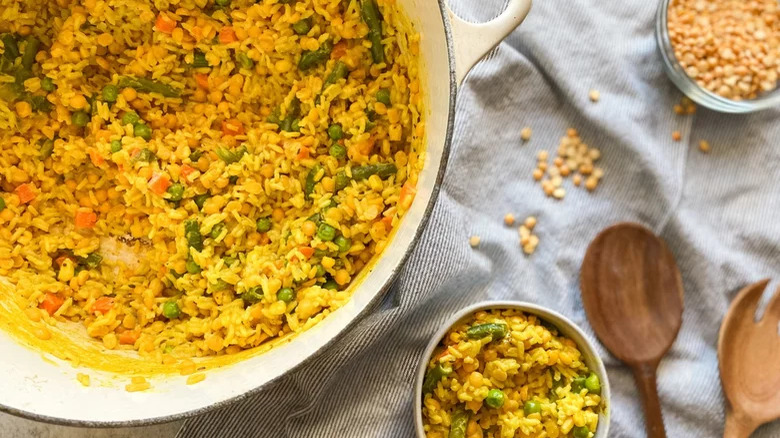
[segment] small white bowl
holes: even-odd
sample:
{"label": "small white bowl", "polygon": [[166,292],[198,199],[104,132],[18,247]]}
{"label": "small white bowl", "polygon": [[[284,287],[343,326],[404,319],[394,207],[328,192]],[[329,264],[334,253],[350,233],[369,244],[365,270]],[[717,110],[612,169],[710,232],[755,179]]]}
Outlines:
{"label": "small white bowl", "polygon": [[418,438],[425,438],[422,416],[422,386],[427,369],[428,363],[434,351],[449,329],[463,320],[469,318],[478,311],[500,309],[516,309],[525,313],[534,315],[556,327],[560,334],[575,342],[583,356],[586,366],[600,378],[602,389],[602,409],[599,415],[599,423],[593,438],[608,438],[610,418],[611,397],[609,381],[603,362],[596,352],[592,342],[579,327],[566,317],[556,312],[531,303],[516,301],[487,301],[474,304],[459,311],[439,329],[428,344],[418,367],[414,396],[414,409],[416,433]]}

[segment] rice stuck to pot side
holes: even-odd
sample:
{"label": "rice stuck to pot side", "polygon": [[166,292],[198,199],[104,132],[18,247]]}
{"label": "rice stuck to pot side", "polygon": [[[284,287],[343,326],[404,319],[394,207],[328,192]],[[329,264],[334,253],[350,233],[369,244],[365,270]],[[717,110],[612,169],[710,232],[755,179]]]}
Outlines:
{"label": "rice stuck to pot side", "polygon": [[557,329],[536,317],[517,310],[481,311],[448,331],[429,363],[423,386],[423,425],[428,438],[467,438],[558,437],[588,438],[595,436],[602,407],[601,386],[598,376],[587,368],[576,343],[558,333]]}
{"label": "rice stuck to pot side", "polygon": [[[14,286],[1,299],[15,301],[35,324],[77,323],[108,349],[132,350],[163,364],[200,356],[236,353],[307,328],[350,299],[350,283],[386,247],[391,232],[411,205],[423,160],[424,112],[418,67],[419,36],[392,0],[84,0],[0,0],[0,274]],[[38,331],[42,340],[51,336],[45,329]]]}

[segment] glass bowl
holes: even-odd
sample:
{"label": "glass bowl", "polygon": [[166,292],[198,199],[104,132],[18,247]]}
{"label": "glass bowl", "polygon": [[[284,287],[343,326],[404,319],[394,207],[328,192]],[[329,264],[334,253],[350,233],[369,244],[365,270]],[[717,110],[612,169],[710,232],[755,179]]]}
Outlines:
{"label": "glass bowl", "polygon": [[780,89],[776,89],[755,99],[737,101],[722,97],[702,87],[687,75],[675,56],[668,32],[667,23],[668,8],[671,0],[661,0],[656,16],[656,40],[664,65],[664,69],[671,80],[682,92],[699,105],[719,112],[730,113],[747,113],[754,112],[780,105]]}

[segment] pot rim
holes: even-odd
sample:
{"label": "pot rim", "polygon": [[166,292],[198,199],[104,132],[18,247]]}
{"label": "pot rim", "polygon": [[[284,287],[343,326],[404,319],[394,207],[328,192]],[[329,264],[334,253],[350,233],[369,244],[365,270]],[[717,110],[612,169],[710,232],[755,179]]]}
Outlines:
{"label": "pot rim", "polygon": [[560,329],[562,324],[564,329],[570,333],[564,335],[571,337],[580,338],[574,340],[584,357],[590,360],[594,366],[588,367],[600,377],[602,386],[602,411],[599,415],[599,424],[593,438],[607,438],[611,419],[611,391],[607,371],[602,359],[596,350],[594,341],[589,338],[579,326],[564,315],[554,310],[531,302],[512,300],[502,300],[492,301],[488,300],[475,303],[455,312],[451,317],[446,320],[431,338],[425,349],[417,367],[415,378],[413,407],[415,434],[418,438],[425,438],[422,417],[422,387],[428,364],[433,352],[449,329],[463,319],[481,310],[496,309],[516,309],[539,317],[546,321],[553,323]]}
{"label": "pot rim", "polygon": [[[419,242],[420,238],[428,223],[439,195],[448,162],[454,130],[455,109],[457,97],[457,82],[456,78],[454,42],[451,23],[447,11],[446,0],[437,0],[444,29],[449,65],[449,100],[448,117],[441,160],[430,198],[412,239],[387,280],[365,307],[359,313],[337,333],[342,334],[350,330],[370,312],[372,311],[395,282],[402,268],[406,263]],[[277,383],[284,377],[298,370],[320,356],[334,343],[339,339],[338,334],[320,346],[317,350],[284,373],[271,379],[266,382],[239,395],[198,408],[174,414],[151,418],[122,421],[89,421],[74,419],[67,419],[39,414],[5,405],[0,399],[0,411],[12,415],[34,421],[64,426],[88,428],[131,428],[163,424],[187,419],[225,407],[248,398]]]}

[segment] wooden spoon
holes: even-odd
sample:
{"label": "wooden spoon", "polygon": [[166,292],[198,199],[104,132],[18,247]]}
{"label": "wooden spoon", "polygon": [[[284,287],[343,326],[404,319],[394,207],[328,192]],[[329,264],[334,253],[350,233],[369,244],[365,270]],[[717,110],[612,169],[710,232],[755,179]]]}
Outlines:
{"label": "wooden spoon", "polygon": [[769,281],[765,280],[746,287],[738,294],[725,317],[719,334],[718,351],[721,378],[725,394],[730,405],[727,414],[724,438],[748,438],[760,425],[780,418],[780,355],[780,337],[777,332],[780,321],[780,292],[774,296],[759,322],[755,322],[756,308]]}
{"label": "wooden spoon", "polygon": [[592,327],[599,338],[609,351],[631,368],[640,391],[645,412],[647,435],[651,438],[666,437],[656,383],[656,370],[661,359],[669,349],[677,336],[682,322],[683,302],[683,289],[681,277],[673,255],[664,242],[649,230],[637,224],[621,223],[602,231],[590,245],[584,258],[581,275],[581,289],[584,307]]}

